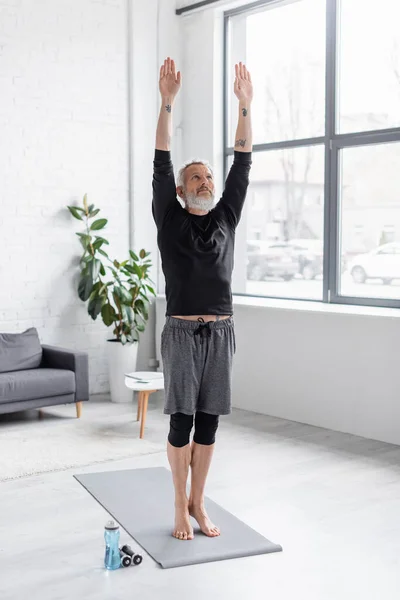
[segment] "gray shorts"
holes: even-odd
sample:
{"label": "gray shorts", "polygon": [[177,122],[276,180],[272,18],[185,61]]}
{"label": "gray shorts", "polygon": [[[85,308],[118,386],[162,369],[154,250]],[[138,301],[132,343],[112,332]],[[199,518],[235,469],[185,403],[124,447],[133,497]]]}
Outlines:
{"label": "gray shorts", "polygon": [[215,415],[226,415],[231,413],[231,375],[233,358],[236,348],[233,317],[219,321],[203,323],[167,316],[161,336],[161,353],[163,364],[165,391],[165,401],[164,414],[172,414],[177,412],[192,415],[199,411]]}

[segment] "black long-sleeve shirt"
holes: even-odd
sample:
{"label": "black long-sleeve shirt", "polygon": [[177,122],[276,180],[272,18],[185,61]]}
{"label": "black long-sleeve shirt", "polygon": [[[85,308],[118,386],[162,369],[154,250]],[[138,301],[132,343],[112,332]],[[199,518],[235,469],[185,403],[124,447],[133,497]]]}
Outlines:
{"label": "black long-sleeve shirt", "polygon": [[197,315],[205,314],[224,315],[233,314],[231,283],[234,260],[235,231],[239,222],[249,183],[249,173],[251,165],[251,152],[234,152],[234,161],[227,177],[223,194],[216,206],[207,214],[202,216],[189,213],[178,201],[176,195],[176,187],[170,151],[155,150],[154,164],[152,213],[158,230],[157,240],[166,284],[167,315]]}

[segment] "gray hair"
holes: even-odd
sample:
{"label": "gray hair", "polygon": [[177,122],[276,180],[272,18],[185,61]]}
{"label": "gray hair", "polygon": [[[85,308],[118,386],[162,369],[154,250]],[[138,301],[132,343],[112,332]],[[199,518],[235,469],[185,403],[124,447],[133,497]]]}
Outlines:
{"label": "gray hair", "polygon": [[185,186],[185,182],[184,177],[186,169],[190,166],[194,164],[201,164],[208,168],[212,175],[213,176],[214,176],[213,169],[209,162],[201,159],[191,159],[183,164],[181,168],[179,169],[177,179],[177,184],[178,188],[179,186],[184,188]]}

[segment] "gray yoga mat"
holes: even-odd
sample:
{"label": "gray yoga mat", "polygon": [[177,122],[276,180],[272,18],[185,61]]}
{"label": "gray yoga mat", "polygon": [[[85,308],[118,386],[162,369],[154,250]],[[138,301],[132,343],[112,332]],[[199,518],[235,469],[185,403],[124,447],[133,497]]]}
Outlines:
{"label": "gray yoga mat", "polygon": [[164,568],[174,567],[281,551],[282,547],[268,540],[207,497],[205,501],[206,508],[211,519],[221,530],[220,537],[208,538],[198,528],[197,523],[193,521],[195,536],[193,540],[187,541],[176,540],[171,534],[174,522],[174,497],[171,473],[163,467],[155,468],[135,469],[75,475],[76,479],[135,540],[138,544]]}

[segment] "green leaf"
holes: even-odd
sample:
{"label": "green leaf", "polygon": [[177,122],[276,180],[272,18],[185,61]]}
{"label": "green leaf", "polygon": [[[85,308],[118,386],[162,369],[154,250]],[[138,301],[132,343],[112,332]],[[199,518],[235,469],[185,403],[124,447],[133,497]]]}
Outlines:
{"label": "green leaf", "polygon": [[81,257],[81,263],[83,263],[86,267],[93,259],[93,257],[89,254],[87,254]]}
{"label": "green leaf", "polygon": [[139,253],[140,258],[143,259],[146,257],[146,253],[144,249],[141,249]]}
{"label": "green leaf", "polygon": [[94,281],[98,278],[102,264],[100,260],[99,259],[95,259],[91,262],[90,267],[90,271],[93,282]]}
{"label": "green leaf", "polygon": [[131,326],[135,321],[135,314],[133,308],[130,306],[122,305],[121,308],[122,316],[124,321],[127,321]]}
{"label": "green leaf", "polygon": [[118,269],[120,268],[120,263],[115,259],[113,262],[114,266]]}
{"label": "green leaf", "polygon": [[155,291],[151,286],[147,285],[145,287],[147,288],[149,292],[155,296],[156,296],[156,292]]}
{"label": "green leaf", "polygon": [[85,251],[89,251],[90,249],[91,236],[86,234],[80,233],[75,234],[80,238],[80,240],[81,244]]}
{"label": "green leaf", "polygon": [[114,308],[110,303],[107,303],[102,306],[101,311],[102,318],[104,322],[104,323],[107,327],[111,325],[115,320],[116,314],[116,312]]}
{"label": "green leaf", "polygon": [[72,215],[77,219],[83,221],[83,220],[80,213],[82,210],[77,207],[69,206],[67,206],[67,207]]}
{"label": "green leaf", "polygon": [[130,264],[126,264],[124,268],[127,272],[131,274],[135,274],[135,270],[134,269]]}
{"label": "green leaf", "polygon": [[139,259],[137,255],[131,250],[129,250],[129,253],[131,257],[134,261],[138,261]]}
{"label": "green leaf", "polygon": [[103,228],[104,228],[108,221],[107,219],[99,219],[95,221],[94,221],[91,226],[90,229],[93,230],[99,230]]}
{"label": "green leaf", "polygon": [[[103,277],[104,276],[106,275],[106,271],[104,266],[102,263],[100,269],[100,273]],[[101,252],[101,250],[98,251]]]}
{"label": "green leaf", "polygon": [[109,245],[109,242],[103,238],[101,237],[96,237],[94,242],[93,243],[93,247],[96,251],[97,250],[103,245]]}
{"label": "green leaf", "polygon": [[95,209],[97,210],[93,210],[89,212],[88,217],[91,218],[95,217],[100,211],[100,209]]}
{"label": "green leaf", "polygon": [[86,276],[81,279],[78,286],[78,295],[81,300],[84,301],[88,300],[93,288],[93,281],[90,276]]}
{"label": "green leaf", "polygon": [[[107,258],[109,258],[106,252],[101,249],[100,249],[97,251]],[[106,273],[102,273],[103,276]]]}
{"label": "green leaf", "polygon": [[88,209],[88,213],[92,213],[90,212],[93,211],[95,205],[94,204],[90,204],[92,205],[89,205],[87,211]]}
{"label": "green leaf", "polygon": [[[128,316],[126,310],[126,305],[122,304],[121,305],[121,319],[123,322],[127,322],[128,320]],[[123,324],[124,326],[124,323]]]}
{"label": "green leaf", "polygon": [[135,303],[135,310],[138,312],[143,314],[143,315],[147,313],[144,301],[140,299],[137,299]]}
{"label": "green leaf", "polygon": [[145,326],[143,325],[137,325],[137,330],[141,332],[144,332],[145,330]]}
{"label": "green leaf", "polygon": [[89,300],[91,300],[97,296],[100,295],[100,288],[102,287],[102,283],[101,281],[97,281],[93,286],[91,294]]}
{"label": "green leaf", "polygon": [[90,316],[91,316],[93,320],[96,320],[97,316],[100,314],[104,301],[103,297],[97,295],[97,296],[90,300],[88,304],[88,312]]}
{"label": "green leaf", "polygon": [[104,243],[100,240],[95,240],[92,245],[93,245],[94,250],[96,250],[100,249],[100,248],[103,244]]}
{"label": "green leaf", "polygon": [[125,333],[121,334],[121,336],[120,340],[123,345],[125,345],[127,343],[127,339],[125,334],[123,334]]}
{"label": "green leaf", "polygon": [[96,236],[95,239],[95,241],[101,240],[104,244],[109,245],[109,244],[108,240],[103,237],[99,236]]}
{"label": "green leaf", "polygon": [[[102,296],[104,300],[104,301],[108,301],[107,296],[107,285],[103,283],[103,282],[99,280],[95,285],[94,288],[97,286],[96,293],[97,291],[98,296]],[[93,297],[93,293],[92,291],[92,295]]]}
{"label": "green leaf", "polygon": [[124,287],[115,285],[114,289],[116,294],[121,301],[127,304],[128,304],[132,303],[133,299],[131,294]]}
{"label": "green leaf", "polygon": [[139,287],[134,283],[136,282],[132,282],[132,286],[130,290],[130,294],[131,292],[132,296],[136,296],[137,295],[139,291]]}
{"label": "green leaf", "polygon": [[127,306],[129,307],[126,307],[128,315],[128,318],[129,322],[131,325],[134,324],[135,318],[135,313],[132,307],[131,306]]}
{"label": "green leaf", "polygon": [[143,274],[141,268],[136,264],[134,264],[133,267],[135,273],[139,278],[140,280],[143,276]]}

